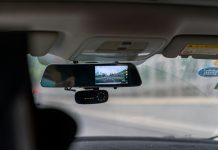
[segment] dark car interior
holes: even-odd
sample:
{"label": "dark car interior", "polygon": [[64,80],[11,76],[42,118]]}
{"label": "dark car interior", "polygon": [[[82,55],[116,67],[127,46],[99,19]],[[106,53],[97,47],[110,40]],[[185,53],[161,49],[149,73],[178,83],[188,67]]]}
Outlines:
{"label": "dark car interior", "polygon": [[[5,56],[2,62],[3,69],[7,69],[5,73],[1,74],[1,82],[2,86],[1,91],[1,125],[0,129],[1,141],[1,149],[43,149],[41,150],[55,149],[59,150],[63,149],[67,149],[73,140],[76,132],[77,128],[76,122],[68,115],[60,110],[52,109],[37,109],[33,101],[30,79],[28,71],[26,54],[27,44],[27,37],[25,32],[0,32],[0,38],[2,42],[1,46],[5,51]],[[7,52],[13,51],[13,61],[8,61],[7,53]],[[12,41],[14,45],[10,44]]]}

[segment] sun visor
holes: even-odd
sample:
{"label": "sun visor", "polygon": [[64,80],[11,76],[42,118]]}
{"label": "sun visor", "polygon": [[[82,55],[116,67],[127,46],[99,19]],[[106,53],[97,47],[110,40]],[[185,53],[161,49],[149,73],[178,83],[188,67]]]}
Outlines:
{"label": "sun visor", "polygon": [[28,51],[31,55],[36,56],[42,56],[46,54],[47,54],[54,44],[58,38],[59,36],[58,32],[48,31],[27,31],[28,39]]}
{"label": "sun visor", "polygon": [[159,52],[165,44],[167,42],[163,39],[159,38],[132,38],[112,37],[93,37],[84,42],[77,50],[76,54],[74,54],[71,58],[72,61],[141,61]]}
{"label": "sun visor", "polygon": [[218,36],[202,35],[180,35],[173,38],[173,39],[165,49],[162,53],[165,57],[172,58],[174,58],[178,56],[186,57],[191,56],[194,58],[199,59],[218,59]]}

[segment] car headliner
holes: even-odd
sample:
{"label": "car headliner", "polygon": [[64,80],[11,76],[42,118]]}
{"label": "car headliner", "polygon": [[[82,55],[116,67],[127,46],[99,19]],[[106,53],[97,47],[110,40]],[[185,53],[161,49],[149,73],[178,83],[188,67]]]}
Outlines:
{"label": "car headliner", "polygon": [[47,2],[41,3],[29,3],[25,2],[19,3],[5,2],[0,4],[0,20],[1,28],[11,30],[45,31],[54,31],[58,32],[58,36],[56,40],[50,48],[33,49],[35,48],[30,46],[30,52],[36,56],[42,56],[49,52],[50,53],[61,57],[65,59],[69,59],[76,54],[78,49],[84,41],[92,37],[120,37],[151,38],[162,38],[167,41],[164,47],[171,41],[174,36],[186,34],[201,35],[218,35],[218,22],[217,18],[218,12],[216,7],[208,7],[176,5],[165,5],[130,3],[109,3],[105,4],[100,2],[92,3],[79,2],[75,3],[51,3]]}
{"label": "car headliner", "polygon": [[165,4],[182,5],[186,5],[209,6],[218,6],[218,1],[216,0],[7,0],[7,2],[117,2],[122,3],[120,2],[129,3],[144,3],[161,4]]}

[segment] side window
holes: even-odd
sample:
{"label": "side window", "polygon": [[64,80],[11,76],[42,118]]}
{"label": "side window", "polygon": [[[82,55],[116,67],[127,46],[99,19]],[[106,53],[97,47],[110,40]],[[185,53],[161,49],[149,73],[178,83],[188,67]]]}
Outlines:
{"label": "side window", "polygon": [[30,55],[28,55],[28,60],[29,70],[31,77],[33,86],[39,84],[40,80],[41,80],[42,74],[44,71],[46,66],[45,66],[40,63],[39,62],[37,57],[34,57]]}

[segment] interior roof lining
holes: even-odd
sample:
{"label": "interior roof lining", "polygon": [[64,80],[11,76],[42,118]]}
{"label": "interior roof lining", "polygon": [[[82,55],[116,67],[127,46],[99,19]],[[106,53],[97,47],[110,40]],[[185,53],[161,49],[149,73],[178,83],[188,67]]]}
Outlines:
{"label": "interior roof lining", "polygon": [[105,5],[104,3],[70,3],[61,3],[63,4],[55,3],[51,4],[41,3],[37,4],[33,3],[23,3],[17,4],[5,3],[1,3],[0,8],[0,25],[21,25],[28,26],[30,30],[37,31],[37,30],[44,31],[57,31],[61,35],[58,42],[51,48],[49,52],[58,56],[68,59],[73,55],[81,44],[86,40],[92,37],[101,36],[138,37],[150,37],[165,38],[168,42],[175,36],[181,34],[191,34],[214,35],[218,35],[218,22],[217,17],[218,13],[217,8],[199,7],[195,7],[191,6],[187,7],[183,6],[161,5],[144,4],[146,5],[137,4],[133,5],[120,3],[113,3]]}
{"label": "interior roof lining", "polygon": [[[6,2],[33,2],[48,3],[46,2],[52,3],[50,2],[57,3],[64,3],[81,2],[92,3],[97,2],[97,3],[101,2],[108,3],[130,3],[147,4],[156,4],[161,5],[159,4],[166,5],[184,5],[195,6],[199,6],[218,7],[218,1],[214,0],[172,0],[174,1],[170,0],[7,0]],[[3,2],[5,2],[6,1],[1,1],[0,3]]]}

